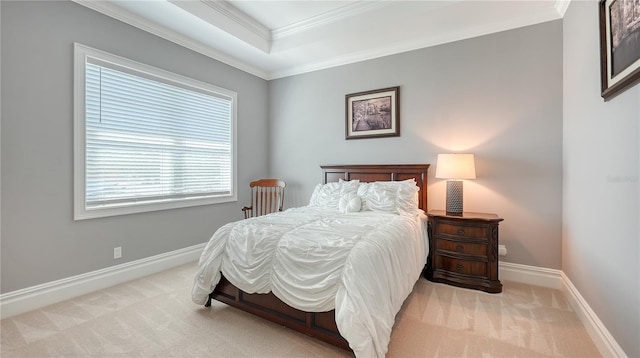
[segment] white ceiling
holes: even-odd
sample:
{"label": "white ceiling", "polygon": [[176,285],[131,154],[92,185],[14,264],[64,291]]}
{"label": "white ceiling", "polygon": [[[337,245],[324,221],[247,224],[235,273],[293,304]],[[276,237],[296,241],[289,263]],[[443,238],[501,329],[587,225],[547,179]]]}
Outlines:
{"label": "white ceiling", "polygon": [[374,1],[366,0],[346,1],[214,0],[73,0],[78,3],[265,79],[278,78],[417,49],[557,19],[563,16],[570,0],[495,0],[491,1],[473,0],[412,1],[392,0]]}

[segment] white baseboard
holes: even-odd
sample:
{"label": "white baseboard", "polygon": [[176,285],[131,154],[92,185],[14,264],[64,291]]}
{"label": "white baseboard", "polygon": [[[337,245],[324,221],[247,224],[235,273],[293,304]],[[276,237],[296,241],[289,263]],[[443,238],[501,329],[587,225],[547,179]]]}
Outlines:
{"label": "white baseboard", "polygon": [[563,271],[532,266],[503,262],[499,262],[499,276],[501,280],[507,280],[561,290],[564,294],[575,312],[603,357],[628,357],[601,321],[593,311]]}
{"label": "white baseboard", "polygon": [[36,309],[122,283],[184,264],[198,260],[205,245],[204,243],[174,251],[82,274],[7,293],[0,295],[0,317],[5,318]]}
{"label": "white baseboard", "polygon": [[544,287],[556,289],[561,289],[562,287],[561,270],[545,268],[505,262],[499,262],[499,276],[501,280],[513,281]]}
{"label": "white baseboard", "polygon": [[587,330],[603,357],[627,357],[626,353],[619,345],[598,317],[593,311],[567,276],[562,271],[562,275],[563,286],[562,290],[567,298],[572,307]]}
{"label": "white baseboard", "polygon": [[[0,295],[0,318],[5,318],[36,309],[122,283],[197,260],[205,245],[205,243],[119,265],[47,283],[15,291]],[[624,352],[566,275],[560,270],[504,262],[500,262],[499,267],[500,279],[556,289],[563,291],[568,300],[602,355],[608,357],[627,357]]]}

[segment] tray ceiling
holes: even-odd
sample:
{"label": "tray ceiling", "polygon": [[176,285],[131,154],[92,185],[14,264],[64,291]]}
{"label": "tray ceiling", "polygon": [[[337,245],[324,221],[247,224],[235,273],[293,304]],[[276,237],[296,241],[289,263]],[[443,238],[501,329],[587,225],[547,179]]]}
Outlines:
{"label": "tray ceiling", "polygon": [[265,79],[279,78],[408,51],[562,18],[570,0],[505,0],[485,1],[477,0],[409,1],[394,0],[378,1],[327,1],[167,0],[140,1],[124,0],[101,1],[74,0],[80,4]]}

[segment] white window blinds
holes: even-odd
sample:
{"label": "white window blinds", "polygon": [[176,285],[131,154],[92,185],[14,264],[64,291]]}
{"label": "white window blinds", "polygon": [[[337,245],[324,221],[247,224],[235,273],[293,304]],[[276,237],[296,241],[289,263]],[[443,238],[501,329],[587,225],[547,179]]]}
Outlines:
{"label": "white window blinds", "polygon": [[[194,86],[194,81],[177,81],[162,73],[162,77],[153,73],[154,68],[137,69],[129,64],[114,63],[113,59],[104,59],[97,56],[85,56],[84,69],[84,210],[87,211],[173,202],[207,198],[229,197],[234,195],[234,123],[235,97],[203,86]],[[133,212],[146,211],[150,209],[140,209]],[[158,210],[164,207],[156,207],[149,210]]]}

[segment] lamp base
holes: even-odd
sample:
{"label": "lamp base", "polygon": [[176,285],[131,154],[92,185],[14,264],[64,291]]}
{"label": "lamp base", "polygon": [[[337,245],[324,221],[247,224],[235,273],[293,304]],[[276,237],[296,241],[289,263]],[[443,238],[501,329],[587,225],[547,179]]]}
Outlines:
{"label": "lamp base", "polygon": [[446,202],[446,215],[461,216],[463,215],[463,181],[447,181]]}

